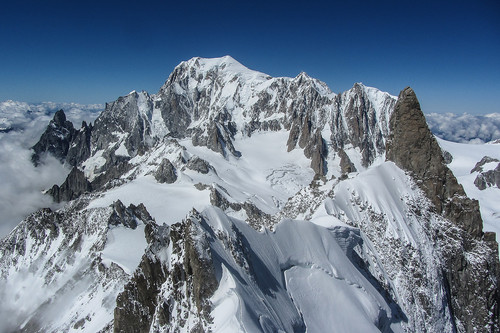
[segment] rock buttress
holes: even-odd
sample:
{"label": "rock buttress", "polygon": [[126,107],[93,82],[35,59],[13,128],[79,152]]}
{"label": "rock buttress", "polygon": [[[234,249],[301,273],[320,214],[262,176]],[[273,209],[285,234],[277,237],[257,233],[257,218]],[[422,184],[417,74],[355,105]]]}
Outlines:
{"label": "rock buttress", "polygon": [[[458,331],[495,331],[499,329],[499,294],[497,285],[499,278],[498,246],[489,233],[483,234],[478,201],[469,199],[451,171],[446,165],[439,146],[429,129],[417,98],[413,90],[407,86],[400,94],[389,123],[390,133],[386,148],[386,157],[401,168],[409,172],[426,195],[434,205],[437,212],[458,226],[463,240],[461,251],[442,249],[445,281],[448,286],[450,304]],[[487,243],[488,253],[478,254],[479,243]]]}

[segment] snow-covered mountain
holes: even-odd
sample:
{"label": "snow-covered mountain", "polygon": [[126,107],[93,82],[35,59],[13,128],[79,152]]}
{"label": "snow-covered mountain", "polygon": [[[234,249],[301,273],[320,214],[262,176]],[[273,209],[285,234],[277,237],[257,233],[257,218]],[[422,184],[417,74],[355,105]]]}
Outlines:
{"label": "snow-covered mountain", "polygon": [[[194,58],[177,66],[156,95],[135,91],[109,104],[94,122],[77,129],[58,111],[33,149],[33,161],[42,167],[48,153],[72,169],[65,181],[47,191],[61,206],[59,210],[43,209],[27,217],[0,244],[0,296],[1,330],[35,332],[77,331],[154,332],[160,331],[219,332],[376,332],[498,331],[498,246],[492,233],[484,232],[478,202],[469,199],[446,164],[446,156],[429,130],[413,90],[405,88],[398,98],[358,83],[342,94],[333,94],[325,84],[302,73],[294,78],[276,78],[248,69],[230,57],[211,59]],[[489,164],[482,171],[487,182]]]}

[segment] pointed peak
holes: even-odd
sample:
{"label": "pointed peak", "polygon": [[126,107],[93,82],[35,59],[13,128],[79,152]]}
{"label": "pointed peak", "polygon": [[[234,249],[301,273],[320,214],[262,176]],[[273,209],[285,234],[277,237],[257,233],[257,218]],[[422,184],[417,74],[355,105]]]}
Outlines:
{"label": "pointed peak", "polygon": [[305,71],[301,71],[296,77],[297,79],[300,78],[311,78]]}
{"label": "pointed peak", "polygon": [[357,82],[355,83],[354,83],[352,88],[351,89],[351,90],[360,91],[365,91],[367,87],[361,82]]}
{"label": "pointed peak", "polygon": [[53,120],[55,124],[62,125],[66,122],[66,116],[63,110],[61,109],[54,114]]}
{"label": "pointed peak", "polygon": [[405,104],[411,106],[411,108],[420,110],[420,105],[418,100],[414,91],[410,86],[407,87],[401,91],[398,97],[398,104]]}
{"label": "pointed peak", "polygon": [[140,95],[149,95],[149,93],[147,91],[143,90],[142,89],[139,93],[137,90],[133,90],[126,95],[124,96],[132,96],[136,97]]}
{"label": "pointed peak", "polygon": [[406,98],[411,97],[416,98],[416,95],[414,91],[411,87],[407,86],[407,87],[403,89],[400,93],[398,98]]}

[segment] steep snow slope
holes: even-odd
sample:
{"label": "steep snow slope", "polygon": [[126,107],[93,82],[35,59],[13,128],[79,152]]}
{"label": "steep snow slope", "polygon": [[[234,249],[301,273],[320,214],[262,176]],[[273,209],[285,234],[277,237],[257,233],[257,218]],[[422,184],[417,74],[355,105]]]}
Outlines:
{"label": "steep snow slope", "polygon": [[7,332],[19,329],[36,332],[76,331],[83,327],[89,331],[98,331],[108,326],[112,320],[116,297],[127,280],[127,276],[138,264],[146,246],[144,239],[144,223],[151,223],[137,219],[139,226],[135,230],[121,226],[113,226],[109,224],[116,211],[112,208],[94,209],[79,211],[70,206],[57,212],[46,209],[33,214],[20,224],[1,244],[0,271],[3,282],[0,286],[1,301],[0,306],[0,330]]}
{"label": "steep snow slope", "polygon": [[[319,227],[306,221],[285,220],[278,224],[274,232],[257,233],[241,221],[229,218],[219,210],[211,208],[203,213],[206,220],[216,234],[223,234],[222,239],[241,239],[252,247],[247,249],[251,253],[242,253],[248,264],[239,265],[226,249],[223,242],[217,241],[212,245],[222,269],[221,283],[218,290],[213,296],[214,306],[212,313],[215,317],[214,331],[289,331],[301,328],[313,332],[328,331],[339,332],[363,330],[367,332],[391,329],[395,331],[401,330],[399,313],[395,313],[391,303],[381,295],[374,282],[352,257],[361,240],[358,231],[346,225],[332,229]],[[235,307],[228,313],[223,312],[230,305]],[[225,327],[229,321],[233,325]]]}

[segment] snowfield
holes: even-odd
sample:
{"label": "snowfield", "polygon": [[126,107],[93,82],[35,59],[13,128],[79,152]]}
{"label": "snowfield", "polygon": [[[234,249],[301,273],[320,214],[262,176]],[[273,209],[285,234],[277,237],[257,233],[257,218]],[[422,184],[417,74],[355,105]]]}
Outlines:
{"label": "snowfield", "polygon": [[[500,226],[500,189],[496,187],[489,187],[483,190],[479,190],[474,183],[479,172],[470,173],[475,166],[483,157],[488,156],[500,160],[500,144],[488,143],[490,144],[469,144],[450,142],[437,138],[442,149],[449,152],[453,157],[452,162],[447,166],[452,170],[458,181],[463,187],[468,197],[479,200],[481,214],[484,224],[484,231],[491,231],[497,233],[497,241],[499,240]],[[494,163],[489,163],[484,166],[484,170],[492,169],[496,167],[499,162]]]}

